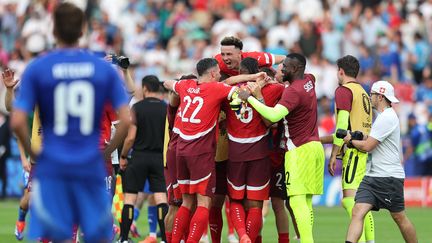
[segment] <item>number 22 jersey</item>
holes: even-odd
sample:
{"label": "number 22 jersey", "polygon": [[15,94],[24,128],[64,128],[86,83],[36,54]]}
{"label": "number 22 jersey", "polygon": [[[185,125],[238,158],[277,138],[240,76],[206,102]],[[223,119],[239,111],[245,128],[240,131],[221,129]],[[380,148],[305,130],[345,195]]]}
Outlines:
{"label": "number 22 jersey", "polygon": [[214,153],[216,140],[215,129],[220,110],[221,103],[225,100],[229,100],[236,88],[227,85],[223,83],[216,82],[200,83],[196,80],[182,80],[174,83],[173,90],[180,96],[179,117],[176,119],[173,131],[179,135],[179,139],[177,143],[177,155],[182,155],[186,156],[197,155],[210,152]]}

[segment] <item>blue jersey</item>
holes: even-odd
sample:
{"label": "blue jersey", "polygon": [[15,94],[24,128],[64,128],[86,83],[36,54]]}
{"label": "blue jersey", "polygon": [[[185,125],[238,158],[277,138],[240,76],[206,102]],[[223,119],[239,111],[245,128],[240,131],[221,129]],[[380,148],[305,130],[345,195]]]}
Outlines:
{"label": "blue jersey", "polygon": [[116,109],[123,105],[127,105],[127,97],[120,77],[115,69],[106,61],[84,50],[78,49],[59,49],[34,60],[27,67],[23,75],[20,90],[15,103],[15,108],[26,112],[31,113],[36,105],[40,108],[40,117],[43,130],[42,152],[37,159],[39,172],[45,174],[50,172],[67,174],[71,168],[82,168],[91,172],[96,172],[91,167],[97,164],[103,164],[103,158],[99,146],[101,118],[104,104],[109,103]]}

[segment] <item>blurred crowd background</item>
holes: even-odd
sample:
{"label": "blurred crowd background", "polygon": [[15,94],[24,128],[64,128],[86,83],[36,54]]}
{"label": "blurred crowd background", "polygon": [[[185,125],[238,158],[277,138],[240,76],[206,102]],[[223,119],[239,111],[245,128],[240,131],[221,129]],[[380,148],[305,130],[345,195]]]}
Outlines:
{"label": "blurred crowd background", "polygon": [[[388,80],[396,87],[396,95],[402,102],[394,106],[400,116],[402,130],[405,168],[408,176],[432,175],[432,64],[431,60],[432,22],[432,0],[402,0],[398,1],[384,0],[197,0],[182,1],[165,0],[69,0],[84,9],[88,20],[88,29],[81,41],[82,46],[99,53],[115,53],[125,55],[131,59],[133,76],[138,85],[144,75],[155,74],[162,80],[175,78],[187,73],[192,73],[198,60],[219,53],[219,41],[225,36],[232,35],[240,37],[245,45],[243,51],[263,51],[279,54],[301,52],[308,58],[307,71],[316,75],[319,104],[320,135],[332,133],[335,126],[333,100],[337,83],[335,62],[339,57],[349,54],[357,57],[362,65],[358,80],[368,92],[372,83],[378,80]],[[32,57],[53,47],[51,13],[58,0],[0,0],[0,27],[1,33],[0,56],[0,72],[6,67],[13,69],[18,78]],[[0,96],[0,107],[4,107],[4,99]]]}

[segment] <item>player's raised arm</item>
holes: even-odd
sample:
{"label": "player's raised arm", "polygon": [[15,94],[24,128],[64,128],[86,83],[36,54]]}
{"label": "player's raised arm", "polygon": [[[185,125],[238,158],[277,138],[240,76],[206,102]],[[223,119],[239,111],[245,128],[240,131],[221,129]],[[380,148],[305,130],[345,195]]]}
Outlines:
{"label": "player's raised arm", "polygon": [[274,55],[274,64],[281,64],[284,60],[286,57],[285,55]]}
{"label": "player's raised arm", "polygon": [[18,82],[18,80],[14,79],[14,72],[11,70],[7,68],[6,70],[2,72],[2,81],[6,88],[5,105],[7,111],[10,112],[12,109],[12,104],[15,97],[14,95],[14,91],[16,86]]}
{"label": "player's raised arm", "polygon": [[163,84],[166,89],[167,87],[167,89],[175,92],[174,88],[175,84],[178,81],[172,80],[165,80]]}
{"label": "player's raised arm", "polygon": [[229,85],[233,85],[244,82],[250,81],[254,81],[258,79],[263,77],[267,77],[266,73],[264,72],[258,72],[260,73],[250,74],[242,74],[234,76],[232,76],[224,80],[223,82]]}

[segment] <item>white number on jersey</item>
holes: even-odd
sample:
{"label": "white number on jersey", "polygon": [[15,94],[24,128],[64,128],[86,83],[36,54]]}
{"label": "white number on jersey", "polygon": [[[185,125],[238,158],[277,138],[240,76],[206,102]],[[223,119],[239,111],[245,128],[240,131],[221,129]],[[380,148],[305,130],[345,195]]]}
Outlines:
{"label": "white number on jersey", "polygon": [[[197,96],[192,99],[190,96],[185,96],[183,100],[186,104],[185,108],[182,113],[181,118],[182,116],[182,122],[188,122],[196,124],[199,124],[201,121],[201,119],[197,119],[195,118],[198,113],[202,107],[204,103],[204,101],[201,97]],[[198,105],[192,113],[192,114],[190,117],[190,118],[185,117],[185,115],[191,104],[196,104],[194,103],[198,103]]]}
{"label": "white number on jersey", "polygon": [[251,122],[253,117],[253,111],[251,107],[247,106],[246,107],[245,109],[244,107],[244,112],[242,116],[240,117],[240,121],[244,123],[246,123],[246,124]]}
{"label": "white number on jersey", "polygon": [[83,135],[87,135],[91,134],[93,130],[94,114],[94,88],[89,82],[77,80],[69,84],[61,83],[56,86],[54,90],[54,134],[61,136],[66,134],[68,130],[68,116],[76,117],[80,117],[80,131]]}

